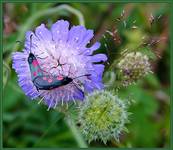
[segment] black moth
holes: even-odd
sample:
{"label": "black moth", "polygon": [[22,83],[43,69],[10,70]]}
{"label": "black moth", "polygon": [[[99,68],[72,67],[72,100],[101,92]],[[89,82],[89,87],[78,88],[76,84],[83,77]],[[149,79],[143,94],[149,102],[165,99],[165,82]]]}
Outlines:
{"label": "black moth", "polygon": [[[44,75],[43,71],[44,72],[40,67],[36,57],[31,51],[31,44],[33,43],[30,43],[30,51],[28,58],[28,62],[30,69],[32,81],[35,86],[39,92],[39,90],[49,90],[53,89],[66,85],[70,83],[73,83],[81,92],[81,89],[77,84],[73,82],[74,79],[85,76],[89,76],[92,74],[87,74],[79,76],[74,78],[71,78],[67,76],[58,75],[60,76]],[[32,34],[30,37],[30,42],[32,41]]]}

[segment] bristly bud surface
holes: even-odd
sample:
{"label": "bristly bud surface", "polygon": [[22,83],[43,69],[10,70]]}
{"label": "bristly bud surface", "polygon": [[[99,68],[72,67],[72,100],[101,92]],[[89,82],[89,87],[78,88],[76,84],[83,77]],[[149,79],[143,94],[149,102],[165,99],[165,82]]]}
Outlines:
{"label": "bristly bud surface", "polygon": [[96,91],[86,97],[86,101],[81,105],[79,116],[79,120],[81,125],[80,127],[82,132],[89,143],[90,142],[94,140],[100,140],[104,142],[106,144],[107,141],[113,139],[117,139],[115,140],[119,141],[119,136],[123,131],[127,131],[126,127],[125,129],[125,124],[128,123],[128,117],[129,113],[127,112],[127,108],[128,106],[116,95],[112,92],[111,92],[103,90],[101,91]]}
{"label": "bristly bud surface", "polygon": [[131,84],[136,82],[136,81],[140,79],[149,73],[151,73],[151,65],[150,65],[148,57],[140,52],[132,52],[127,54],[119,61],[118,65],[118,69],[119,67],[122,77],[122,82],[124,86],[127,86]]}

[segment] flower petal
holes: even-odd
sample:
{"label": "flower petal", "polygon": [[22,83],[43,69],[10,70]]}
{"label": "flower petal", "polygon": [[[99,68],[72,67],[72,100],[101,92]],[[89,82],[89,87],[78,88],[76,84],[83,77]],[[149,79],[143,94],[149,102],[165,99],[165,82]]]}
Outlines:
{"label": "flower petal", "polygon": [[70,29],[68,37],[68,43],[74,45],[75,44],[76,45],[82,42],[87,30],[86,30],[84,26],[74,26]]}
{"label": "flower petal", "polygon": [[53,39],[55,42],[59,42],[61,40],[64,42],[66,42],[68,35],[69,29],[69,25],[68,21],[60,20],[58,21],[52,25],[51,30],[51,34],[52,32]]}
{"label": "flower petal", "polygon": [[92,52],[98,49],[100,46],[101,45],[100,42],[97,42],[94,44],[89,48],[91,52]]}
{"label": "flower petal", "polygon": [[89,48],[85,48],[83,51],[83,55],[92,55],[93,52],[99,48],[101,44],[98,42],[97,42],[94,44]]}
{"label": "flower petal", "polygon": [[96,50],[100,47],[100,43],[96,42],[95,44],[90,47],[87,46],[93,36],[93,30],[88,30],[83,26],[73,26],[69,31],[69,22],[61,20],[53,24],[50,31],[42,24],[36,28],[35,33],[29,30],[26,34],[25,45],[23,52],[17,52],[12,55],[13,61],[12,67],[14,68],[16,72],[18,77],[18,81],[19,85],[25,93],[28,96],[32,99],[39,97],[43,98],[44,104],[48,105],[48,109],[52,107],[56,107],[57,104],[65,102],[66,103],[72,100],[84,100],[84,94],[83,89],[75,87],[71,83],[64,85],[59,84],[56,89],[46,90],[41,90],[37,91],[36,87],[32,81],[30,68],[28,62],[28,56],[31,51],[34,54],[42,71],[46,74],[50,74],[54,76],[62,75],[66,75],[72,78],[80,76],[84,74],[91,74],[90,76],[76,79],[76,82],[83,86],[85,92],[91,92],[97,89],[101,89],[104,87],[102,83],[102,76],[104,69],[104,65],[97,63],[103,62],[107,60],[106,54],[98,54],[91,56],[95,50]]}
{"label": "flower petal", "polygon": [[74,99],[79,100],[84,100],[84,93],[82,91],[76,90],[76,93],[75,91],[73,95]]}
{"label": "flower petal", "polygon": [[[25,46],[24,44],[25,49],[22,51],[27,51],[27,53],[29,53],[33,51],[33,49],[37,49],[38,48],[38,44],[37,44],[39,41],[38,37],[36,37],[36,35],[31,31],[27,31],[25,35]],[[31,36],[32,34],[32,38],[31,40]]]}
{"label": "flower petal", "polygon": [[35,33],[38,38],[40,39],[38,40],[44,40],[42,41],[48,42],[49,40],[49,43],[52,39],[52,35],[50,31],[46,28],[44,24],[42,24],[36,28]]}
{"label": "flower petal", "polygon": [[98,74],[102,74],[104,70],[105,66],[101,64],[95,64],[97,65],[93,65],[93,67],[96,73],[97,72]]}
{"label": "flower petal", "polygon": [[92,82],[85,81],[87,82],[84,83],[84,87],[85,91],[89,92],[89,93],[93,91],[94,89]]}
{"label": "flower petal", "polygon": [[80,44],[81,47],[85,47],[90,41],[94,35],[93,30],[87,30],[84,36],[83,40]]}
{"label": "flower petal", "polygon": [[91,61],[94,62],[98,62],[103,61],[104,63],[107,59],[107,56],[104,54],[95,54],[97,55],[93,55],[91,58]]}

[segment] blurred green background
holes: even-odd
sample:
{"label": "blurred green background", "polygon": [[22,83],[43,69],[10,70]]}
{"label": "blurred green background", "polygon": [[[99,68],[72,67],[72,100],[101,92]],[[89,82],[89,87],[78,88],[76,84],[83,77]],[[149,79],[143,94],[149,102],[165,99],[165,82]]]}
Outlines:
{"label": "blurred green background", "polygon": [[[170,9],[168,4],[164,3],[122,3],[65,3],[83,14],[86,28],[94,29],[95,35],[92,42],[99,40],[102,44],[101,48],[97,52],[109,53],[109,64],[106,65],[105,73],[109,71],[109,67],[118,57],[121,51],[129,47],[134,48],[139,44],[140,40],[143,36],[147,36],[149,41],[163,37],[166,38],[151,47],[151,51],[155,51],[161,58],[155,57],[152,62],[152,69],[154,73],[149,75],[136,84],[120,90],[120,97],[125,98],[130,97],[134,99],[135,103],[131,106],[129,110],[133,114],[129,118],[131,122],[127,126],[129,133],[123,133],[120,138],[120,143],[112,140],[105,145],[101,141],[91,142],[87,147],[169,147],[170,133],[170,43],[169,39]],[[3,8],[3,86],[3,147],[78,147],[80,146],[68,124],[64,119],[60,118],[61,114],[54,110],[47,111],[47,107],[43,105],[38,105],[36,101],[30,101],[24,94],[18,85],[16,74],[11,66],[11,53],[15,51],[21,51],[23,45],[16,44],[16,40],[24,41],[24,32],[33,29],[41,23],[45,23],[49,27],[58,19],[66,19],[73,25],[78,25],[79,21],[76,15],[66,10],[62,10],[53,14],[41,16],[32,23],[30,22],[36,15],[40,14],[44,11],[49,11],[62,4],[58,3],[4,3]],[[116,29],[119,31],[115,41],[113,36],[105,34],[107,29],[112,32]],[[116,18],[120,16],[124,9],[125,15],[122,21],[118,22]],[[151,26],[150,22],[151,13],[155,18]],[[109,52],[106,51],[105,44],[106,42]],[[109,88],[115,88],[113,82]],[[123,25],[123,20],[126,20],[126,26]],[[106,41],[102,36],[104,33],[106,36]],[[107,78],[105,76],[105,82],[109,83]],[[132,29],[131,26],[136,26],[136,29]]]}

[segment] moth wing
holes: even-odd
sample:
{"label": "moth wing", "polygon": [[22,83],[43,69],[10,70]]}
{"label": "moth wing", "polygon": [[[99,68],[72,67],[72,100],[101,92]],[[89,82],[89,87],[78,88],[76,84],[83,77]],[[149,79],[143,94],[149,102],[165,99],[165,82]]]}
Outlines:
{"label": "moth wing", "polygon": [[33,82],[36,87],[37,88],[41,90],[52,90],[50,89],[56,88],[60,86],[61,86],[61,82],[56,79],[56,77],[45,75],[46,76],[42,75],[44,76],[39,76],[35,78]]}

